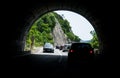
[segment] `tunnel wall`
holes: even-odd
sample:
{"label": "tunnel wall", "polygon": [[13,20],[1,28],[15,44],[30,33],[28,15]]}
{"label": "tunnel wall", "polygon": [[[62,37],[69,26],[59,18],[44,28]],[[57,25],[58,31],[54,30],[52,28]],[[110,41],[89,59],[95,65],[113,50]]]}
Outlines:
{"label": "tunnel wall", "polygon": [[[34,21],[42,15],[50,11],[59,10],[67,10],[75,12],[80,14],[86,18],[93,26],[98,36],[100,44],[100,49],[103,56],[104,54],[106,58],[109,57],[109,59],[114,58],[117,53],[117,51],[115,51],[116,50],[114,45],[116,44],[114,42],[117,40],[115,36],[117,33],[118,28],[117,25],[116,20],[113,19],[115,19],[117,14],[116,11],[117,10],[115,6],[112,6],[110,5],[115,3],[111,3],[107,4],[101,1],[101,2],[83,1],[70,1],[66,0],[62,1],[47,1],[49,0],[39,1],[37,2],[33,0],[32,0],[28,2],[19,1],[12,3],[5,9],[10,9],[10,10],[7,14],[10,19],[10,22],[7,28],[7,31],[10,35],[11,36],[7,42],[8,42],[10,47],[9,46],[9,51],[11,51],[7,54],[10,56],[13,56],[22,52],[23,52],[25,41],[25,37],[31,26]],[[113,52],[113,50],[114,51],[114,55]],[[113,57],[110,56],[112,55]],[[114,29],[114,33],[113,31]]]}

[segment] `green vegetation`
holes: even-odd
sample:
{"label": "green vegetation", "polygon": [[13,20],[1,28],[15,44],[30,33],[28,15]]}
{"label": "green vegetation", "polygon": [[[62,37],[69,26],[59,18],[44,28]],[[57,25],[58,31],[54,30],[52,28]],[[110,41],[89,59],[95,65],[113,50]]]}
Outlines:
{"label": "green vegetation", "polygon": [[51,34],[53,30],[53,27],[54,29],[56,23],[55,19],[56,17],[59,22],[64,32],[68,37],[71,41],[76,41],[80,42],[80,38],[78,36],[74,35],[72,31],[71,32],[71,28],[68,21],[63,19],[61,16],[54,12],[50,12],[42,16],[37,20],[36,20],[31,27],[31,29],[30,29],[28,34],[27,35],[25,47],[25,50],[32,49],[33,49],[33,46],[42,46],[45,42],[49,42],[53,44],[54,44],[54,40],[52,34]]}
{"label": "green vegetation", "polygon": [[93,35],[93,37],[90,43],[91,44],[93,48],[97,48],[98,50],[99,46],[98,39],[97,35],[95,31],[93,31],[89,32]]}

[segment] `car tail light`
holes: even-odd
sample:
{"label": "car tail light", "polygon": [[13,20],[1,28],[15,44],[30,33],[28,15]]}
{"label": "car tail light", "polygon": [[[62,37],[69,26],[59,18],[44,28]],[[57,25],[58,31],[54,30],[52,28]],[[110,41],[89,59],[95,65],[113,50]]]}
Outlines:
{"label": "car tail light", "polygon": [[90,50],[90,54],[94,53],[92,52],[94,51]]}
{"label": "car tail light", "polygon": [[69,50],[69,52],[74,52],[74,50]]}

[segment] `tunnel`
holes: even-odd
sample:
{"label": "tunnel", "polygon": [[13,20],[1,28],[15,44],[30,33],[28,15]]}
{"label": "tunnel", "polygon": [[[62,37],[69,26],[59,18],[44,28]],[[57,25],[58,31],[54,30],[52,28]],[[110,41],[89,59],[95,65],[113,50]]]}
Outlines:
{"label": "tunnel", "polygon": [[60,0],[61,1],[49,0],[43,0],[37,1],[31,0],[27,2],[21,1],[15,1],[15,2],[10,4],[6,9],[8,9],[11,11],[6,12],[9,18],[9,22],[11,22],[7,25],[6,34],[7,32],[9,36],[10,35],[9,39],[7,38],[5,36],[5,40],[7,39],[7,41],[6,41],[9,47],[6,47],[8,51],[6,52],[5,53],[6,58],[11,59],[9,58],[19,55],[23,55],[27,53],[25,51],[24,53],[25,42],[26,36],[30,29],[33,23],[39,18],[46,13],[57,10],[66,10],[75,12],[83,16],[84,17],[91,23],[95,30],[97,34],[99,40],[100,50],[100,55],[98,56],[99,60],[108,65],[109,64],[115,65],[117,62],[118,58],[117,56],[119,51],[117,51],[116,40],[118,40],[118,37],[116,36],[120,35],[117,33],[118,27],[116,19],[115,21],[116,17],[117,13],[116,14],[117,9],[118,8],[114,6],[110,6],[115,3],[111,3],[107,4],[102,1],[83,1],[85,0],[78,1]]}

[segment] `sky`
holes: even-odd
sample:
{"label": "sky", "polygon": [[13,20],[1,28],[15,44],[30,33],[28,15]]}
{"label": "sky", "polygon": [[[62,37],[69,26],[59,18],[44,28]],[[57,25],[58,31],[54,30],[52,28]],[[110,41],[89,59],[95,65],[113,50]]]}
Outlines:
{"label": "sky", "polygon": [[62,10],[59,10],[55,11],[55,12],[62,16],[63,15],[64,15],[64,19],[67,19],[70,24],[72,30],[74,34],[78,36],[81,40],[89,40],[93,38],[93,37],[90,33],[90,31],[93,31],[95,29],[93,27],[88,20],[79,14],[76,13],[71,11]]}

